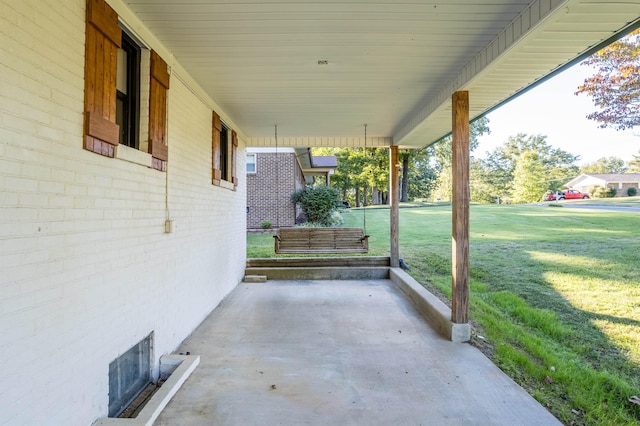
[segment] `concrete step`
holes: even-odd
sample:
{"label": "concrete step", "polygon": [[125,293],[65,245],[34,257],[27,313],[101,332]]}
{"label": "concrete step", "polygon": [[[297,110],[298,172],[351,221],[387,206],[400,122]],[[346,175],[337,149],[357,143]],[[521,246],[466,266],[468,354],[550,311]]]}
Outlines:
{"label": "concrete step", "polygon": [[390,262],[389,257],[379,256],[341,256],[337,257],[294,257],[272,258],[255,258],[247,259],[247,268],[258,267],[351,267],[390,267]]}
{"label": "concrete step", "polygon": [[326,267],[301,267],[247,267],[245,271],[245,276],[254,275],[261,275],[266,276],[268,280],[341,280],[364,279],[389,279],[389,267],[382,266],[364,267],[345,267],[341,266],[335,267],[330,266]]}
{"label": "concrete step", "polygon": [[264,275],[245,275],[243,282],[254,283],[262,283],[267,281],[267,277]]}

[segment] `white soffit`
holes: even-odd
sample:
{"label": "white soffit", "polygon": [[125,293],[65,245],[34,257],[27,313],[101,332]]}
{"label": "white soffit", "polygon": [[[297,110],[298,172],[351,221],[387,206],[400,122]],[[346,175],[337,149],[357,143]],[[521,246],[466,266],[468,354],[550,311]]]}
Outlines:
{"label": "white soffit", "polygon": [[546,77],[638,21],[640,10],[640,2],[581,1],[583,0],[561,2],[545,1],[535,1],[489,45],[460,72],[440,93],[417,112],[394,134],[396,143],[408,146],[418,146],[431,143],[451,132],[451,94],[457,90],[468,90],[470,98],[470,118],[476,117]]}
{"label": "white soffit", "polygon": [[180,64],[248,137],[248,146],[271,146],[275,145],[274,124],[278,124],[278,143],[282,146],[363,146],[364,123],[368,124],[367,146],[387,146],[393,143],[409,147],[423,146],[448,133],[451,125],[450,98],[455,90],[469,90],[472,116],[477,116],[608,38],[638,19],[638,1],[540,0],[455,0],[447,2],[390,0],[367,1],[267,0],[188,0],[122,0],[166,47]]}

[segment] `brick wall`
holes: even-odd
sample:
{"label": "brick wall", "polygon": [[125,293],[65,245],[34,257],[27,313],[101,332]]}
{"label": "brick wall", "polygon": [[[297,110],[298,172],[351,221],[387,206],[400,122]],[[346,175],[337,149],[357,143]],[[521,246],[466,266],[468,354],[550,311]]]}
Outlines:
{"label": "brick wall", "polygon": [[247,220],[247,228],[260,228],[263,221],[267,220],[272,223],[272,227],[291,226],[295,225],[298,213],[295,204],[290,201],[290,194],[303,187],[302,174],[294,152],[288,152],[270,153],[260,152],[256,154],[256,173],[247,174],[247,205],[248,209]]}
{"label": "brick wall", "polygon": [[[211,186],[211,111],[174,72],[168,97],[169,159],[167,174],[128,161],[104,157],[82,149],[85,0],[26,0],[0,2],[0,255],[0,425],[33,424],[86,425],[108,413],[108,364],[148,334],[154,332],[154,364],[162,354],[171,352],[237,284],[242,277],[245,258],[245,227],[244,142],[240,140],[238,175],[241,179],[237,191]],[[164,234],[164,222],[169,215],[174,222],[174,233]]]}

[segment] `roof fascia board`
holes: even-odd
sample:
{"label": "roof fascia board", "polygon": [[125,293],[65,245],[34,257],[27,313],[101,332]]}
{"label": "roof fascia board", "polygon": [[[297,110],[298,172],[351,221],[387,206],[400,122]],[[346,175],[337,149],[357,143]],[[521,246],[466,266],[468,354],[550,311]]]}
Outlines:
{"label": "roof fascia board", "polygon": [[[278,137],[278,146],[299,147],[361,147],[365,146],[365,137]],[[388,147],[394,145],[393,138],[389,137],[366,137],[366,147]],[[275,137],[263,138],[255,137],[247,139],[247,146],[254,147],[272,147],[276,146]]]}
{"label": "roof fascia board", "polygon": [[[528,34],[532,32],[570,0],[535,0],[517,17],[508,25],[473,59],[434,97],[421,107],[394,133],[394,140],[398,141],[398,145],[403,146],[403,140],[408,136],[424,121],[437,110],[446,106],[450,100],[451,95],[457,91],[462,90],[475,78],[483,72],[488,72],[489,67],[512,48]],[[430,141],[430,144],[436,141]]]}

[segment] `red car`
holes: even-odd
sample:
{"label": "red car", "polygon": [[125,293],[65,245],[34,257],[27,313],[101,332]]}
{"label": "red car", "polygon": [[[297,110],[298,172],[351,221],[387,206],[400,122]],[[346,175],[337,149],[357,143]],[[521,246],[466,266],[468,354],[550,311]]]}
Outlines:
{"label": "red car", "polygon": [[544,201],[555,201],[556,199],[556,193],[552,192],[548,192],[548,193],[544,195],[543,200]]}
{"label": "red car", "polygon": [[560,193],[558,200],[568,199],[566,200],[573,199],[589,199],[590,197],[588,193],[584,193],[577,190],[570,189]]}

